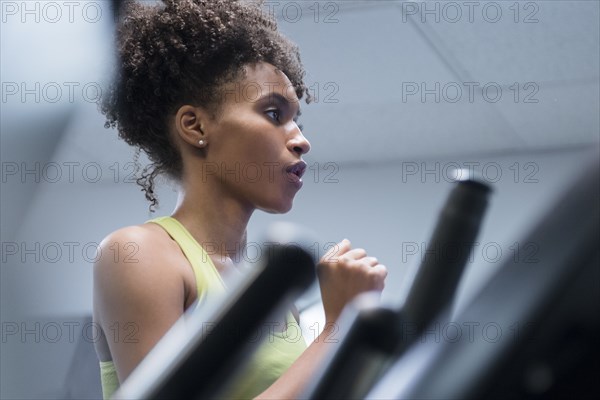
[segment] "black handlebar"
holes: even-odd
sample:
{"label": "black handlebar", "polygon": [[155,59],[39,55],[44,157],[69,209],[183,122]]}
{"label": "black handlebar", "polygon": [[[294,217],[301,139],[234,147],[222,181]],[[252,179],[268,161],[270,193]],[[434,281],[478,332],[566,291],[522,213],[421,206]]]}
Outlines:
{"label": "black handlebar", "polygon": [[[447,306],[452,300],[480,227],[487,206],[490,189],[487,185],[468,177],[455,186],[442,210],[427,250],[403,305],[399,311],[377,306],[375,302],[359,300],[345,310],[339,321],[339,329],[344,339],[330,353],[301,397],[317,400],[327,398],[362,398],[379,378],[389,363],[400,355]],[[405,330],[408,326],[412,327],[410,336]]]}

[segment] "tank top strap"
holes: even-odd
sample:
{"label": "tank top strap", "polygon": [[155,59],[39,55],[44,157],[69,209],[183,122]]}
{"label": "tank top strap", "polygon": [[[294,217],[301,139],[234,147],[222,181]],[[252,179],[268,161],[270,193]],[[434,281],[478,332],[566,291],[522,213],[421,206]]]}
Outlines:
{"label": "tank top strap", "polygon": [[221,295],[226,290],[226,286],[217,269],[208,254],[183,225],[175,218],[168,216],[164,216],[145,221],[148,223],[154,223],[160,225],[179,246],[190,263],[194,272],[198,294],[198,305],[204,301],[207,294],[213,293]]}

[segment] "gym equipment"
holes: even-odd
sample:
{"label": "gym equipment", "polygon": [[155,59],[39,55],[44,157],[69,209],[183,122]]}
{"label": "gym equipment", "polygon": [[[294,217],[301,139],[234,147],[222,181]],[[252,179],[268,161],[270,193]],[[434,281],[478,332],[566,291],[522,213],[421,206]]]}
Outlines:
{"label": "gym equipment", "polygon": [[345,310],[339,321],[339,331],[343,336],[341,342],[330,352],[301,398],[315,399],[362,398],[393,359],[397,358],[420,334],[427,325],[437,317],[452,300],[461,275],[473,246],[487,206],[490,187],[461,170],[461,176],[442,210],[421,264],[411,286],[409,293],[400,309],[378,306],[377,302],[364,297]]}
{"label": "gym equipment", "polygon": [[599,206],[600,165],[596,157],[519,244],[533,244],[535,251],[533,258],[511,257],[452,324],[462,329],[462,335],[450,340],[434,341],[423,338],[393,365],[366,397],[374,399],[401,399],[556,398],[597,398],[600,393],[597,379],[600,375],[598,338],[600,331],[600,318],[598,311],[600,273],[599,262]]}

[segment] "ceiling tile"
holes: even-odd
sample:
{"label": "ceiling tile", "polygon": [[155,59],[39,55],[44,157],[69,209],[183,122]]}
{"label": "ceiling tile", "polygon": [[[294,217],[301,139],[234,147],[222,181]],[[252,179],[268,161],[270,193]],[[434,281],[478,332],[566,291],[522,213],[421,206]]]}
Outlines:
{"label": "ceiling tile", "polygon": [[599,1],[594,1],[472,2],[472,15],[466,2],[452,2],[404,3],[400,6],[413,25],[425,34],[461,75],[461,79],[469,79],[481,82],[496,82],[502,84],[510,84],[517,82],[570,81],[575,79],[599,77],[600,71]]}
{"label": "ceiling tile", "polygon": [[[577,84],[552,85],[548,83],[541,83],[534,95],[533,87],[520,93],[520,102],[513,97],[517,91],[510,91],[511,100],[498,104],[498,109],[514,129],[522,133],[528,147],[538,148],[577,145],[589,143],[597,145],[600,140],[600,81],[596,80]],[[526,97],[536,102],[526,103]]]}

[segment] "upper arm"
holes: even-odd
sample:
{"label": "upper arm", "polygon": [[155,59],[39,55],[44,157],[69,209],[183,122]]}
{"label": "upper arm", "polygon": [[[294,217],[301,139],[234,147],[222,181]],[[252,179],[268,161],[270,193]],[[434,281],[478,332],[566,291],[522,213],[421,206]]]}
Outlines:
{"label": "upper arm", "polygon": [[102,241],[98,258],[94,266],[94,307],[95,317],[103,330],[120,382],[124,381],[158,341],[183,313],[185,292],[182,276],[172,264],[166,244],[150,232],[140,227],[127,227],[113,233]]}

